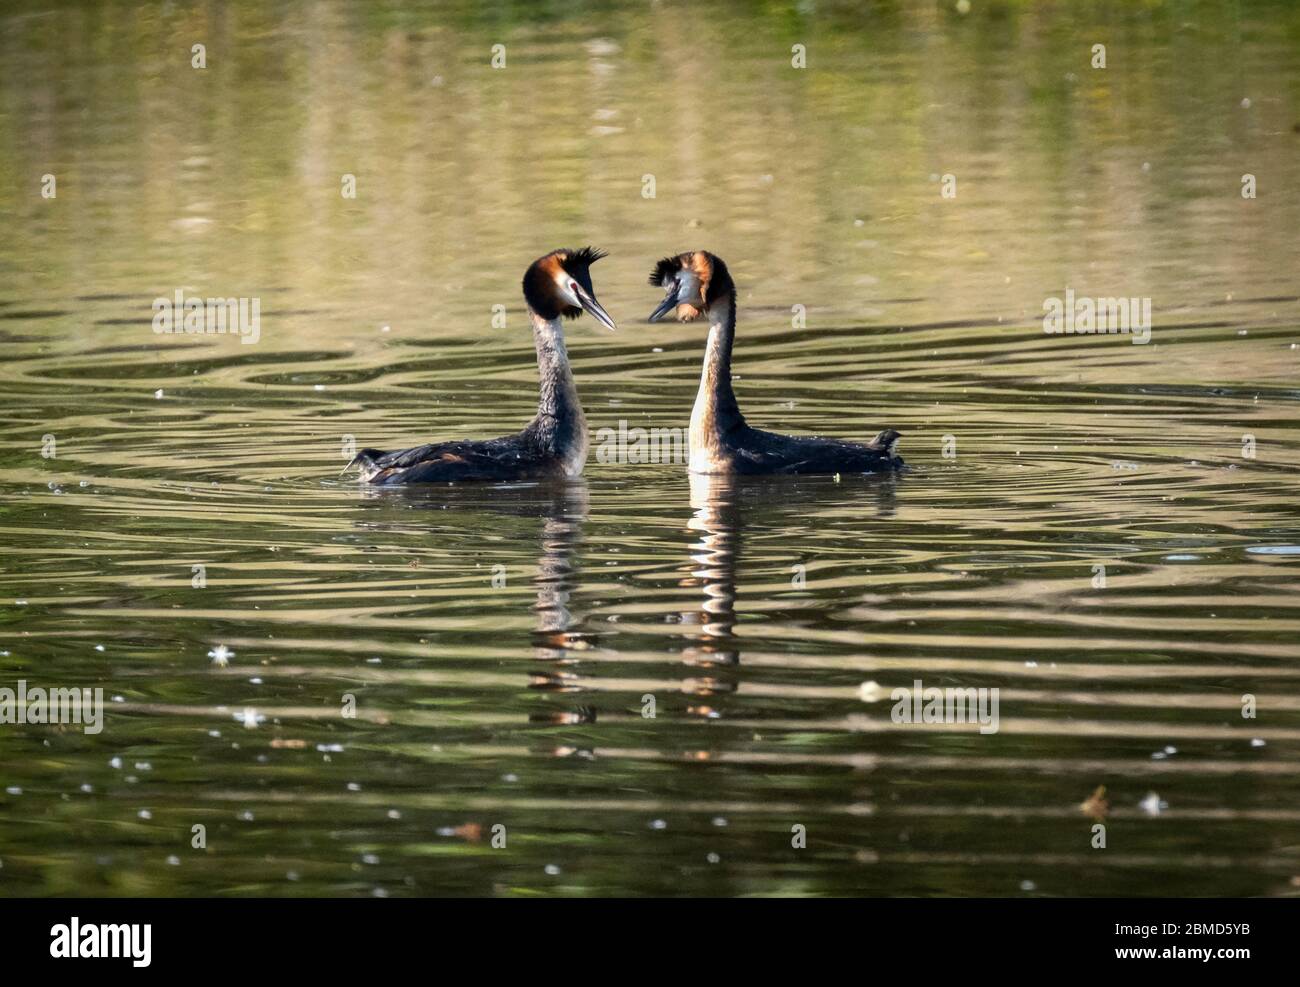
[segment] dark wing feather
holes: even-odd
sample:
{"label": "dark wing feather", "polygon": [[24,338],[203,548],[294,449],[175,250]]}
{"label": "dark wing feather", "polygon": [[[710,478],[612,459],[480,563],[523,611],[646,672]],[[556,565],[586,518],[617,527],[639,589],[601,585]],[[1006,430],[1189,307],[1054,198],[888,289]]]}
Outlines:
{"label": "dark wing feather", "polygon": [[364,449],[358,456],[363,479],[374,485],[397,485],[415,483],[466,481],[500,481],[534,479],[549,473],[552,465],[537,453],[523,433],[495,439],[476,441],[472,440],[437,443],[386,453]]}
{"label": "dark wing feather", "polygon": [[823,474],[891,471],[904,465],[902,459],[892,452],[899,433],[890,431],[883,432],[867,445],[826,438],[790,436],[750,428],[747,435],[734,446],[736,472],[751,474]]}

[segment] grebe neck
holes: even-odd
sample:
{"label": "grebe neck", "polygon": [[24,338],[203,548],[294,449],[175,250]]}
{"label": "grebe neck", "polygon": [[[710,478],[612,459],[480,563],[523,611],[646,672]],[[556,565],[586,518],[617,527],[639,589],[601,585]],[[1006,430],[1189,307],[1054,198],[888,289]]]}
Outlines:
{"label": "grebe neck", "polygon": [[736,320],[736,306],[734,292],[730,292],[716,300],[707,311],[710,327],[699,387],[692,414],[690,428],[691,470],[700,473],[718,472],[723,470],[721,439],[727,433],[745,424],[732,388],[731,362]]}
{"label": "grebe neck", "polygon": [[580,475],[587,456],[588,440],[586,420],[579,400],[568,357],[561,318],[544,319],[529,307],[529,315],[534,337],[539,374],[539,398],[537,414],[530,426],[540,438],[546,451],[563,459],[566,474],[572,476]]}

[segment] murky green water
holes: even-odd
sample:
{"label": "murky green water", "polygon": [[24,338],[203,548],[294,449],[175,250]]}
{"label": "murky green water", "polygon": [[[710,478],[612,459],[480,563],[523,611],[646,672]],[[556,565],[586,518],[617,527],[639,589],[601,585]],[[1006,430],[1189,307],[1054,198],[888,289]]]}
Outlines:
{"label": "murky green water", "polygon": [[[1300,10],[1287,3],[973,4],[965,17],[946,4],[452,4],[6,5],[0,24],[0,685],[104,687],[105,728],[0,725],[0,894],[1287,894],[1300,874],[1300,387]],[[590,243],[611,251],[592,274],[620,335],[579,321],[568,336],[591,427],[684,427],[704,342],[699,326],[643,325],[658,296],[644,276],[660,255],[702,246],[724,256],[741,287],[737,392],[753,424],[861,438],[895,426],[913,470],[896,481],[691,482],[680,465],[595,462],[572,488],[365,493],[338,477],[347,441],[383,448],[514,430],[533,413],[536,369],[517,283],[528,261],[552,247]],[[150,302],[176,292],[261,298],[260,340],[153,334]],[[1152,340],[1043,333],[1043,301],[1069,289],[1081,295],[1151,297]],[[1000,730],[891,722],[891,689],[924,685],[1000,689]],[[1105,850],[1079,803],[1106,786]]]}

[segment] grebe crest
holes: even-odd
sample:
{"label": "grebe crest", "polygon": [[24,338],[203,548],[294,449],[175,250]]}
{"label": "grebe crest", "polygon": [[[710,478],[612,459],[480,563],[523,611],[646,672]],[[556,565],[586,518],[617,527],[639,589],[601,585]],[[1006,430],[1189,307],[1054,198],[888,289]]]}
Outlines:
{"label": "grebe crest", "polygon": [[549,322],[561,317],[575,319],[585,311],[611,330],[616,329],[615,323],[595,298],[589,269],[591,265],[607,255],[599,249],[590,246],[577,249],[560,249],[543,256],[530,265],[523,279],[523,293],[530,308],[542,319]]}
{"label": "grebe crest", "polygon": [[650,322],[663,321],[671,311],[679,322],[693,322],[719,302],[734,294],[734,284],[724,262],[715,255],[706,251],[690,251],[660,260],[649,276],[649,284],[665,289],[665,299],[649,318]]}

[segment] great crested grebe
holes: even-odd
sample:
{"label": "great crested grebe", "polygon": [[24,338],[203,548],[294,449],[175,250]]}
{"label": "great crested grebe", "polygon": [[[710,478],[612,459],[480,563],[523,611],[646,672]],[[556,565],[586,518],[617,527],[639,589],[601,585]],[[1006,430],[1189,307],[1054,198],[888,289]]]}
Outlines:
{"label": "great crested grebe", "polygon": [[595,298],[588,267],[606,254],[590,246],[577,250],[558,249],[536,260],[524,274],[523,289],[534,336],[540,380],[538,413],[520,432],[494,439],[446,441],[388,453],[373,449],[361,449],[350,465],[359,465],[363,482],[380,485],[457,481],[516,481],[579,476],[589,452],[587,426],[570,368],[563,330],[563,317],[577,318],[584,310],[612,331],[617,326]]}
{"label": "great crested grebe", "polygon": [[710,326],[700,383],[689,426],[690,470],[695,473],[770,474],[812,474],[888,472],[904,466],[896,451],[900,433],[890,428],[880,432],[866,445],[819,437],[787,436],[750,427],[741,414],[732,388],[731,362],[736,316],[735,286],[722,259],[704,251],[692,251],[661,260],[650,274],[649,283],[666,289],[666,297],[648,319],[656,323],[674,311],[679,322],[691,322],[706,314]]}

